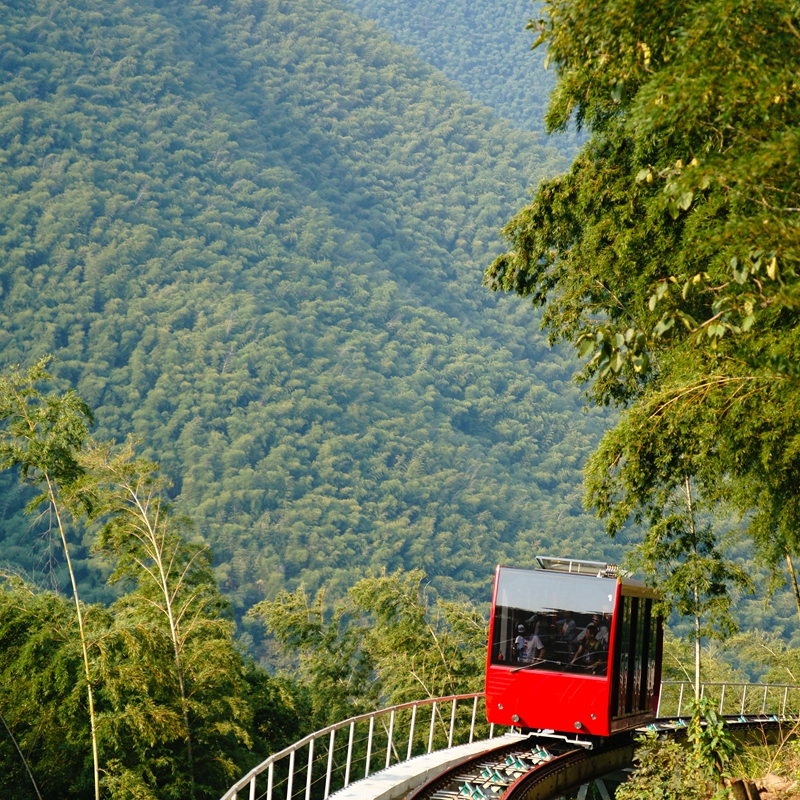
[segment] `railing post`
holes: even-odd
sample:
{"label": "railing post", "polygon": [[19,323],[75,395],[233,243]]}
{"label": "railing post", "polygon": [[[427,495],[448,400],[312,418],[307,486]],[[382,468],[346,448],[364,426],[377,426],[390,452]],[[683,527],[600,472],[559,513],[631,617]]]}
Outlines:
{"label": "railing post", "polygon": [[274,762],[269,764],[268,773],[268,782],[266,800],[272,800],[273,787],[274,783]]}
{"label": "railing post", "polygon": [[765,715],[766,711],[767,693],[768,689],[768,685],[765,684],[764,688],[764,692],[762,706],[762,713],[761,711],[762,716]]}
{"label": "railing post", "polygon": [[680,718],[681,714],[682,701],[684,692],[685,684],[684,682],[681,682],[678,702],[678,706],[676,716],[678,718]]}
{"label": "railing post", "polygon": [[745,700],[746,696],[747,684],[743,684],[743,690],[741,706],[740,712],[740,716],[743,716],[745,711]]}
{"label": "railing post", "polygon": [[250,781],[250,785],[249,800],[256,800],[256,776],[254,775]]}
{"label": "railing post", "polygon": [[335,738],[336,731],[332,730],[330,734],[329,745],[329,751],[328,755],[326,777],[323,800],[327,800],[330,793],[330,788],[332,772]]}
{"label": "railing post", "polygon": [[478,696],[476,695],[474,699],[470,730],[469,739],[469,743],[473,742],[477,710],[478,702]]}
{"label": "railing post", "polygon": [[656,714],[656,718],[660,718],[660,712],[661,704],[663,697],[663,682],[661,682],[659,689],[659,697],[657,705]]}
{"label": "railing post", "polygon": [[783,703],[782,704],[781,717],[784,717],[785,715],[786,706],[788,697],[788,687],[789,686],[785,687]]}
{"label": "railing post", "polygon": [[427,752],[431,753],[432,751],[434,735],[436,714],[437,704],[435,700],[432,705],[432,713],[428,744],[428,748]]}
{"label": "railing post", "polygon": [[452,746],[454,729],[456,713],[456,707],[457,701],[454,696],[452,703],[450,727],[448,738],[448,748],[449,750]]}
{"label": "railing post", "polygon": [[313,769],[314,745],[315,740],[311,739],[309,743],[309,747],[307,771],[306,784],[305,800],[311,800],[312,775]]}
{"label": "railing post", "polygon": [[350,727],[346,766],[344,784],[345,789],[349,784],[350,772],[351,766],[354,735],[355,722],[351,722]]}
{"label": "railing post", "polygon": [[365,774],[365,778],[369,776],[370,762],[372,749],[375,717],[371,715],[370,720],[366,757]]}
{"label": "railing post", "polygon": [[411,760],[413,745],[413,739],[415,727],[415,722],[418,704],[414,704],[412,708],[412,713],[409,736],[407,752],[407,760]]}
{"label": "railing post", "polygon": [[391,763],[391,755],[394,723],[395,719],[395,710],[393,709],[390,714],[390,722],[389,726],[387,750],[386,757],[385,768],[389,767]]}
{"label": "railing post", "polygon": [[722,685],[721,693],[721,697],[719,710],[719,714],[722,715],[723,713],[724,700],[726,684],[724,682]]}
{"label": "railing post", "polygon": [[286,800],[291,800],[292,796],[295,756],[296,751],[292,750],[290,754],[289,761],[289,771],[287,785],[287,789]]}

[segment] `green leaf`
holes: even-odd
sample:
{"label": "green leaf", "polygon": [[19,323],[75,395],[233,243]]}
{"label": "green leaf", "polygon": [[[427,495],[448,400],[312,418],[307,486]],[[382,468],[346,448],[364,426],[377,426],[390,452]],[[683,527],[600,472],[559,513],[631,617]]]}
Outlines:
{"label": "green leaf", "polygon": [[580,358],[586,358],[595,348],[595,341],[591,338],[586,338],[580,343],[579,348],[579,354]]}
{"label": "green leaf", "polygon": [[660,337],[674,326],[675,322],[675,316],[663,317],[656,326],[654,330],[654,334],[657,338]]}
{"label": "green leaf", "polygon": [[730,260],[733,267],[733,276],[735,281],[739,284],[743,284],[747,281],[749,274],[749,269],[746,263],[742,265],[741,269],[737,269],[738,260],[734,258]]}

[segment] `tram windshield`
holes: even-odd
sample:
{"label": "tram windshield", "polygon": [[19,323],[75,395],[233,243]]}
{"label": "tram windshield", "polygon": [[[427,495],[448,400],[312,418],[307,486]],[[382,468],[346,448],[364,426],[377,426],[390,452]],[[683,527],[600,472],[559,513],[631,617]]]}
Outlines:
{"label": "tram windshield", "polygon": [[491,663],[529,669],[601,675],[607,674],[609,637],[617,582],[611,579],[536,570],[501,568],[498,581],[491,658]]}

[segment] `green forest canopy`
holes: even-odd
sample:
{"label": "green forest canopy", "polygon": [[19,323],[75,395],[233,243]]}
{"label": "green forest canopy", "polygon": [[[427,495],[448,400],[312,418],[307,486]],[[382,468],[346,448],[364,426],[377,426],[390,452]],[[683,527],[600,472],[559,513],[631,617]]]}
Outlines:
{"label": "green forest canopy", "polygon": [[[5,366],[54,352],[56,377],[75,388],[96,410],[99,437],[138,435],[174,481],[173,495],[214,550],[221,586],[240,611],[282,587],[330,585],[339,593],[367,568],[424,567],[442,592],[487,596],[489,576],[498,559],[527,564],[540,549],[597,555],[600,526],[582,510],[580,468],[604,429],[602,412],[581,413],[580,391],[570,384],[574,361],[561,350],[550,351],[528,309],[518,301],[493,297],[480,288],[481,269],[493,255],[498,227],[535,181],[564,167],[559,155],[496,119],[371,25],[328,3],[113,3],[103,6],[42,2],[3,7],[0,209],[0,346]],[[44,572],[51,553],[20,512],[23,500],[12,475],[3,476],[3,560],[29,571]],[[99,591],[103,567],[83,553],[82,580]]]}
{"label": "green forest canopy", "polygon": [[[0,364],[9,365],[53,352],[62,386],[72,385],[96,410],[101,438],[136,433],[174,482],[173,496],[214,550],[217,576],[238,613],[283,587],[328,585],[338,595],[368,568],[424,567],[444,595],[485,598],[496,561],[527,564],[538,550],[617,559],[622,552],[582,508],[581,466],[607,424],[605,411],[584,410],[580,390],[570,383],[576,361],[565,349],[550,350],[527,306],[516,299],[493,297],[479,286],[481,271],[496,252],[497,229],[540,178],[565,169],[563,157],[496,119],[411,53],[333,3],[234,2],[210,8],[202,2],[93,6],[43,2],[3,7],[0,169]],[[42,531],[20,513],[25,499],[12,475],[1,475],[3,562],[43,577],[58,560]],[[78,571],[87,597],[110,598],[103,588],[106,568],[78,549]],[[757,601],[741,604],[750,625],[793,618],[792,602],[782,597],[765,613]]]}
{"label": "green forest canopy", "polygon": [[[531,51],[535,36],[525,26],[540,13],[542,3],[529,0],[494,0],[490,3],[470,3],[465,0],[416,0],[412,2],[397,2],[393,0],[346,0],[349,6],[375,22],[403,44],[413,46],[421,57],[460,85],[471,97],[492,108],[502,117],[522,128],[545,135],[544,121],[550,94],[556,84],[556,70],[545,71],[546,53],[544,48]],[[556,135],[549,141],[571,159],[584,137],[571,131]]]}

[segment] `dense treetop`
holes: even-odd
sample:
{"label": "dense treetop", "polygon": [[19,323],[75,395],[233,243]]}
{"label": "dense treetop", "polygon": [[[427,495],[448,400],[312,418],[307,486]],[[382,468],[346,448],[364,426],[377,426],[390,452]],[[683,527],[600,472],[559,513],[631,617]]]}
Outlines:
{"label": "dense treetop", "polygon": [[[525,306],[480,290],[480,270],[493,254],[497,228],[533,183],[564,164],[555,153],[496,119],[371,25],[328,3],[113,3],[103,6],[43,2],[3,5],[0,129],[0,357],[4,364],[27,362],[49,351],[58,356],[53,371],[92,405],[101,437],[139,435],[173,480],[176,503],[213,547],[220,584],[239,610],[302,580],[311,590],[327,581],[339,592],[367,567],[425,567],[441,591],[487,594],[490,572],[498,559],[527,564],[539,549],[596,556],[599,527],[581,508],[580,468],[603,428],[600,412],[580,413],[580,391],[570,384],[574,362],[560,350],[550,351]],[[24,500],[9,474],[3,486],[3,560],[42,573],[52,553],[19,512]],[[105,567],[76,550],[79,579],[96,585]]]}
{"label": "dense treetop", "polygon": [[[421,57],[456,82],[474,98],[495,110],[497,114],[523,128],[544,134],[546,112],[550,94],[556,84],[556,72],[546,70],[546,53],[544,48],[530,52],[535,38],[525,25],[539,14],[541,3],[528,0],[497,0],[491,3],[469,3],[464,0],[417,0],[413,2],[395,2],[391,0],[348,0],[348,6],[374,21],[402,44],[413,46]],[[573,156],[582,137],[570,132],[555,137],[550,141],[569,158]]]}

